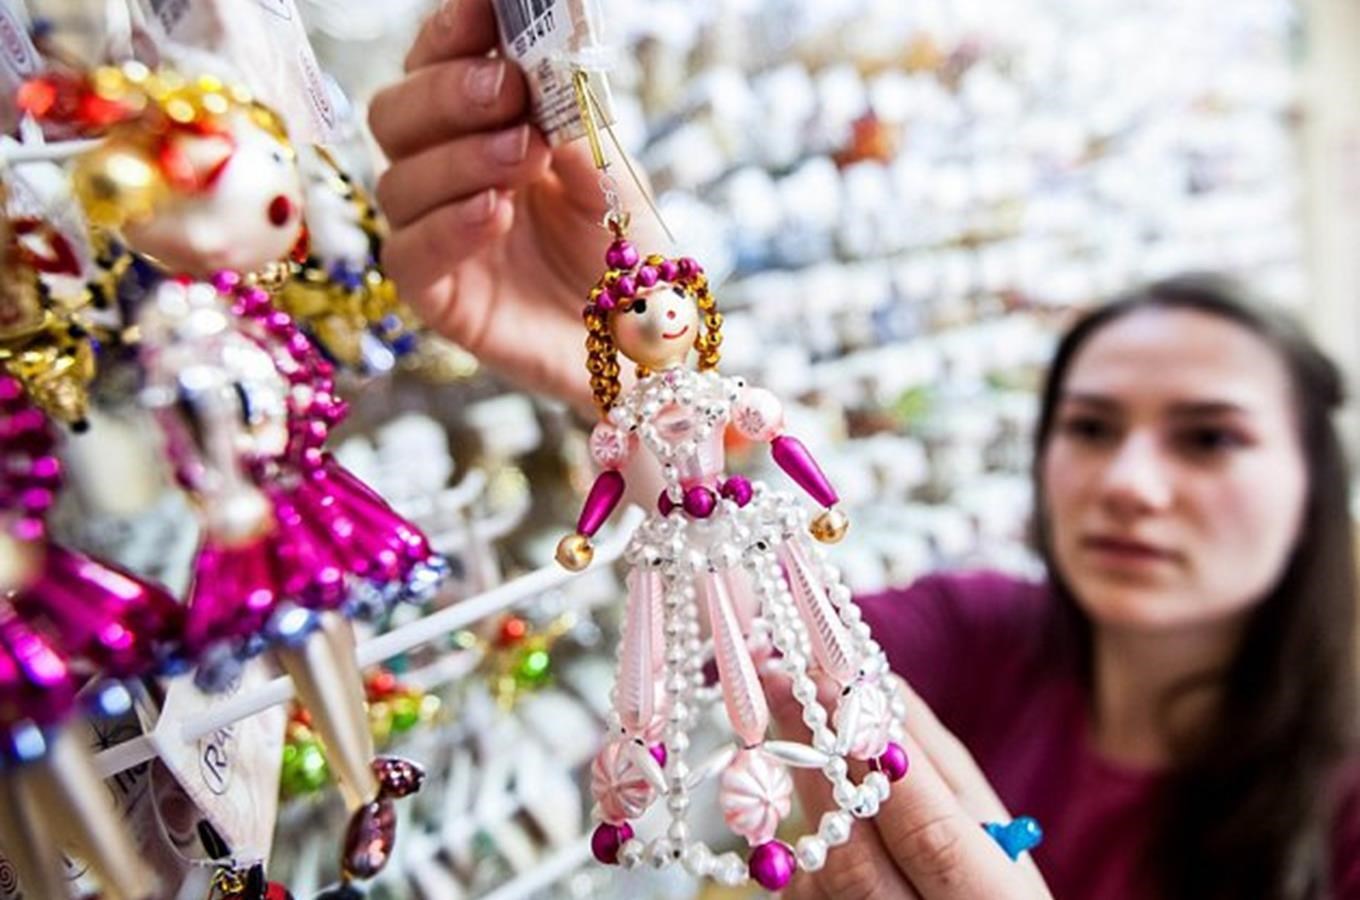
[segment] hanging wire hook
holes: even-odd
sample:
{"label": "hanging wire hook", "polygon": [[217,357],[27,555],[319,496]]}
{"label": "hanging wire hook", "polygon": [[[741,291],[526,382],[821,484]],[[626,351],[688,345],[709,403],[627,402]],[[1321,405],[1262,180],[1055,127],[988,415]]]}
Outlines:
{"label": "hanging wire hook", "polygon": [[608,209],[603,223],[618,235],[627,230],[630,215],[622,206],[617,182],[609,172],[610,161],[606,158],[599,131],[602,125],[632,181],[642,196],[652,214],[672,244],[676,243],[675,236],[668,226],[650,192],[632,164],[617,134],[605,115],[602,105],[590,85],[588,71],[576,66],[573,70],[572,82],[595,167],[602,173],[600,183]]}

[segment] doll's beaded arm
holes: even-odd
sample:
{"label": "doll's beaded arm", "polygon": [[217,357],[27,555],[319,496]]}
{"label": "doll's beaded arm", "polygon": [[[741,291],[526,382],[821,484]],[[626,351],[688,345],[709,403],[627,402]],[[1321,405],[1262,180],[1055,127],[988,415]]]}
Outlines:
{"label": "doll's beaded arm", "polygon": [[592,457],[603,469],[596,479],[585,501],[574,533],[566,536],[558,545],[556,559],[568,570],[579,571],[588,566],[594,554],[591,540],[617,507],[625,489],[625,481],[621,471],[631,457],[637,445],[636,435],[609,422],[601,422],[593,429],[589,443]]}
{"label": "doll's beaded arm", "polygon": [[783,411],[779,400],[769,390],[745,386],[741,391],[734,408],[733,423],[739,433],[750,440],[769,443],[774,461],[795,483],[825,509],[810,524],[810,531],[817,540],[826,543],[839,542],[848,528],[848,518],[836,506],[840,498],[810,452],[800,440],[784,432]]}

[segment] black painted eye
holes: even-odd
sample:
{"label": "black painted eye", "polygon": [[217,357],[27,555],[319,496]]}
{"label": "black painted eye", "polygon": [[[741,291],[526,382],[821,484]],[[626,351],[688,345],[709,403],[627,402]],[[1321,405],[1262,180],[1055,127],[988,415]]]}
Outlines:
{"label": "black painted eye", "polygon": [[647,303],[646,298],[640,298],[635,300],[629,308],[629,311],[640,315],[646,313]]}

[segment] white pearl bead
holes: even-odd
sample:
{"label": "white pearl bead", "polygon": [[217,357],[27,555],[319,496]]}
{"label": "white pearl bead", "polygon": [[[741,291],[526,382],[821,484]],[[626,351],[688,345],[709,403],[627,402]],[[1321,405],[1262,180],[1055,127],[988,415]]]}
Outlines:
{"label": "white pearl bead", "polygon": [[689,830],[687,825],[682,821],[673,821],[668,828],[667,834],[675,847],[682,847],[689,842]]}
{"label": "white pearl bead", "polygon": [[869,818],[877,814],[881,801],[877,792],[872,786],[864,785],[857,790],[858,797],[853,805],[853,814],[859,818]]}
{"label": "white pearl bead", "polygon": [[854,805],[859,799],[859,791],[852,783],[847,780],[843,780],[837,782],[833,790],[833,798],[838,806],[844,808],[848,808]]}
{"label": "white pearl bead", "polygon": [[797,680],[793,687],[793,694],[796,700],[801,704],[807,704],[816,698],[817,694],[815,685],[810,678],[803,677]]}
{"label": "white pearl bead", "polygon": [[[669,751],[676,753],[683,753],[690,745],[690,739],[688,735],[683,732],[675,734],[667,743]],[[683,768],[683,764],[679,764],[679,768]]]}
{"label": "white pearl bead", "polygon": [[694,843],[685,850],[682,859],[683,865],[689,873],[699,878],[703,878],[712,874],[714,866],[714,860],[711,850],[704,843]]}
{"label": "white pearl bead", "polygon": [[718,857],[714,870],[714,876],[722,885],[735,887],[740,885],[746,881],[748,872],[745,862],[733,852],[727,852]]}
{"label": "white pearl bead", "polygon": [[837,756],[833,756],[826,764],[823,768],[823,772],[830,778],[837,780],[841,780],[845,779],[848,773],[848,763],[843,757]]}
{"label": "white pearl bead", "polygon": [[683,722],[688,716],[689,712],[685,704],[677,702],[672,707],[668,714],[668,721],[675,723]]}
{"label": "white pearl bead", "polygon": [[851,630],[854,637],[861,640],[868,639],[872,633],[870,626],[866,623],[862,621],[856,623],[852,626]]}
{"label": "white pearl bead", "polygon": [[798,840],[795,849],[795,854],[798,861],[799,867],[807,871],[818,871],[825,865],[828,849],[827,842],[815,835],[805,835]]}
{"label": "white pearl bead", "polygon": [[655,838],[647,847],[646,856],[648,862],[654,869],[663,869],[675,860],[675,846],[669,838]]}
{"label": "white pearl bead", "polygon": [[819,705],[806,707],[803,711],[803,720],[810,728],[814,729],[826,725],[827,721],[827,714],[825,708]]}
{"label": "white pearl bead", "polygon": [[839,846],[849,840],[852,826],[852,820],[849,814],[842,811],[831,811],[823,814],[819,824],[818,836],[831,847]]}
{"label": "white pearl bead", "polygon": [[784,653],[783,657],[785,664],[795,671],[801,671],[805,669],[807,665],[807,659],[799,650],[789,650]]}
{"label": "white pearl bead", "polygon": [[620,864],[625,868],[635,868],[641,861],[644,851],[644,847],[641,841],[635,838],[624,842],[619,850],[618,856]]}
{"label": "white pearl bead", "polygon": [[891,790],[891,784],[887,776],[882,772],[875,771],[867,774],[864,780],[863,784],[873,788],[880,800],[886,800],[890,794]]}

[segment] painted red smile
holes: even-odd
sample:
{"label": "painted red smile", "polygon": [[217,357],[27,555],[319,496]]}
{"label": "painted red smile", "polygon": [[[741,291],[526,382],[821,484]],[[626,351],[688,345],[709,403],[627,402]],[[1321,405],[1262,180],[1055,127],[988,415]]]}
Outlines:
{"label": "painted red smile", "polygon": [[690,326],[686,325],[680,331],[673,333],[667,333],[663,332],[662,337],[668,340],[676,339],[681,337],[689,331]]}

